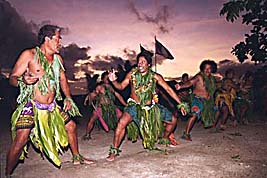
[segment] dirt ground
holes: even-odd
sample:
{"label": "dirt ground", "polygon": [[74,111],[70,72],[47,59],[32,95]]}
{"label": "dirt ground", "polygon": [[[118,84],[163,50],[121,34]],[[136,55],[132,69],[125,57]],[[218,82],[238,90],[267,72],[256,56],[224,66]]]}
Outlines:
{"label": "dirt ground", "polygon": [[[113,132],[106,133],[102,130],[95,128],[92,134],[93,139],[88,141],[83,141],[81,138],[84,133],[85,125],[88,119],[79,119],[78,128],[79,146],[81,154],[89,158],[96,160],[96,163],[92,165],[82,165],[74,166],[71,162],[71,154],[69,149],[61,156],[62,164],[60,169],[56,168],[46,159],[42,159],[38,153],[30,146],[28,157],[24,162],[18,165],[14,172],[12,177],[25,178],[57,178],[61,177],[70,178],[74,177],[79,178],[104,178],[108,177],[117,178],[210,178],[238,178],[242,177],[257,178],[267,178],[267,123],[263,117],[257,118],[251,123],[234,128],[230,124],[225,132],[217,133],[210,133],[210,129],[204,129],[200,123],[196,124],[192,132],[193,141],[191,142],[179,139],[186,123],[179,121],[178,128],[175,133],[176,137],[181,144],[174,148],[157,145],[162,151],[152,151],[144,150],[140,139],[135,143],[125,140],[121,146],[122,151],[119,157],[113,162],[107,162],[105,159],[108,153],[109,147],[112,143],[113,137]],[[5,158],[11,142],[8,122],[3,122],[0,127],[1,171],[1,177],[4,177]]]}

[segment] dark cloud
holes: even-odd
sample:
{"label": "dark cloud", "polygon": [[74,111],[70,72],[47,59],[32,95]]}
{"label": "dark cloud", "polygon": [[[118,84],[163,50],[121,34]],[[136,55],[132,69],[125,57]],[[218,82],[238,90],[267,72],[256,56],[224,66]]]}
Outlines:
{"label": "dark cloud", "polygon": [[225,59],[218,62],[218,72],[224,75],[226,70],[228,69],[232,69],[236,72],[234,73],[238,76],[240,76],[242,75],[248,71],[252,71],[253,72],[262,67],[261,65],[256,65],[253,63],[244,63],[242,64],[238,62],[232,61],[234,60]]}
{"label": "dark cloud", "polygon": [[90,63],[91,68],[94,70],[102,70],[102,71],[111,69],[112,68],[117,68],[118,65],[123,65],[124,63],[124,59],[122,59],[122,58],[118,56],[108,55],[107,56],[103,55],[97,55],[96,57],[95,55],[94,61],[93,59]]}
{"label": "dark cloud", "polygon": [[[0,67],[7,68],[12,68],[21,52],[27,48],[31,48],[36,46],[38,44],[37,39],[37,35],[39,30],[43,25],[47,24],[51,24],[51,21],[47,20],[37,24],[32,21],[26,23],[25,19],[18,14],[15,8],[13,8],[9,2],[5,0],[0,0],[0,55],[1,53],[0,62]],[[63,34],[69,34],[69,29],[67,28],[62,28]]]}
{"label": "dark cloud", "polygon": [[[96,70],[102,70],[102,71],[111,69],[112,68],[116,68],[120,65],[124,67],[125,63],[129,63],[132,65],[136,64],[136,57],[138,53],[134,50],[128,48],[124,48],[126,49],[123,49],[123,57],[111,55],[99,55],[95,56],[95,58],[91,60],[89,64],[91,69]],[[157,64],[162,64],[162,63],[167,60],[161,56],[157,55]],[[153,56],[153,66],[155,62],[154,57]]]}
{"label": "dark cloud", "polygon": [[89,56],[88,55],[88,51],[92,48],[88,46],[89,47],[79,47],[77,44],[73,43],[67,46],[62,48],[60,52],[60,53],[66,62],[67,61],[71,61],[75,62],[80,59],[87,59],[91,57]]}
{"label": "dark cloud", "polygon": [[[52,25],[56,25],[54,24],[49,20],[45,20],[43,21],[39,24],[33,23],[35,22],[31,21],[28,23],[31,27],[33,33],[38,34],[40,28],[45,25],[49,24]],[[67,35],[71,32],[70,31],[68,27],[60,27],[61,31],[61,34],[63,35]]]}
{"label": "dark cloud", "polygon": [[[91,48],[92,47],[79,47],[77,44],[73,43],[65,47],[63,47],[60,51],[60,53],[64,60],[64,63],[66,67],[66,74],[69,79],[74,79],[74,77],[73,73],[78,71],[79,70],[83,67],[87,67],[86,66],[76,67],[73,65],[79,60],[86,60],[90,59],[90,55],[89,57],[88,52]],[[85,64],[83,65],[87,65],[89,64]]]}
{"label": "dark cloud", "polygon": [[168,21],[170,17],[170,8],[168,5],[164,5],[158,6],[157,10],[156,8],[156,13],[153,15],[143,12],[137,8],[136,2],[132,0],[128,0],[129,4],[129,8],[132,13],[135,14],[135,15],[139,21],[144,21],[142,22],[150,23],[156,25],[157,28],[160,33],[167,33],[173,28],[169,27]]}
{"label": "dark cloud", "polygon": [[127,58],[125,59],[132,61],[136,59],[137,53],[136,51],[128,48],[124,48],[123,51],[124,55],[123,56]]}
{"label": "dark cloud", "polygon": [[[8,68],[12,68],[16,61],[20,53],[27,48],[31,48],[37,45],[37,34],[39,30],[43,25],[48,24],[52,24],[50,20],[43,21],[39,24],[37,24],[32,21],[28,22],[22,17],[17,13],[16,9],[11,6],[10,3],[5,0],[0,0],[0,52],[1,56],[0,61],[0,67]],[[89,74],[90,74],[95,70],[107,70],[111,68],[116,68],[120,65],[124,65],[127,60],[127,63],[132,65],[136,63],[136,57],[138,52],[134,50],[127,48],[123,49],[123,53],[122,57],[113,55],[99,55],[92,59],[88,55],[88,53],[91,48],[89,47],[79,47],[77,44],[73,43],[69,45],[62,48],[60,52],[63,58],[67,76],[70,79],[74,79],[74,73],[81,70]],[[138,14],[137,8],[132,10],[136,12],[139,19],[147,22],[156,24],[160,26],[162,23],[166,23],[168,20],[168,7],[166,6],[161,8],[162,11],[157,13],[156,17],[150,17],[149,15],[142,13]],[[62,28],[62,32],[64,35],[69,34],[70,29],[66,28]],[[82,60],[89,61],[83,63],[79,66],[75,66],[78,60]],[[161,64],[164,59],[158,57],[157,63]],[[161,31],[165,31],[163,25]],[[135,8],[134,3],[131,7]]]}
{"label": "dark cloud", "polygon": [[123,53],[122,57],[113,55],[98,55],[94,57],[95,58],[90,61],[90,68],[94,70],[102,70],[102,71],[111,69],[112,68],[117,68],[120,64],[121,66],[125,65],[126,62],[130,64],[130,65],[134,65],[136,63],[136,59],[137,53],[136,51],[128,48],[124,48],[122,51]]}
{"label": "dark cloud", "polygon": [[32,26],[32,23],[26,23],[26,22],[17,12],[10,4],[10,3],[4,0],[0,0],[0,42],[1,40],[0,47],[0,52],[1,56],[0,61],[0,66],[7,68],[11,68],[14,64],[18,56],[24,48],[29,48],[34,46],[37,45],[37,37],[35,33],[33,31],[34,26]]}

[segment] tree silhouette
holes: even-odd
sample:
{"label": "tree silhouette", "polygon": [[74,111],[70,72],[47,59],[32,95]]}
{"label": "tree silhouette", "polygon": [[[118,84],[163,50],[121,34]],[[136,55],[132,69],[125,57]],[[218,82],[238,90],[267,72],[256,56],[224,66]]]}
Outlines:
{"label": "tree silhouette", "polygon": [[232,23],[242,16],[242,24],[244,24],[252,27],[249,34],[245,34],[245,40],[241,42],[233,47],[231,53],[235,55],[241,63],[250,58],[250,59],[256,63],[262,63],[266,62],[267,58],[267,0],[231,0],[223,4],[223,7],[220,12],[220,16],[226,16],[226,20],[232,22]]}

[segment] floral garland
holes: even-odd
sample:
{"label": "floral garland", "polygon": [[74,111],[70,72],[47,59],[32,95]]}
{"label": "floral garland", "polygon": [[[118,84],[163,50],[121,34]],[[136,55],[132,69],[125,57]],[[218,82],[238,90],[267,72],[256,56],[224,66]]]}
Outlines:
{"label": "floral garland", "polygon": [[147,101],[151,101],[151,100],[157,103],[158,101],[155,90],[156,88],[156,84],[154,80],[154,75],[153,71],[149,68],[147,73],[144,75],[141,74],[137,69],[135,69],[133,70],[132,75],[131,77],[133,86],[137,95],[138,96],[142,106],[146,104]]}
{"label": "floral garland", "polygon": [[[163,129],[163,125],[160,116],[160,111],[159,106],[155,105],[158,101],[158,97],[155,91],[156,87],[156,83],[154,79],[154,74],[150,68],[147,73],[143,76],[136,68],[132,72],[131,80],[137,96],[139,97],[140,103],[137,103],[133,100],[128,100],[128,106],[135,106],[137,111],[139,122],[138,126],[133,122],[127,126],[127,135],[132,141],[136,140],[139,133],[142,135],[143,143],[144,148],[150,150],[154,149],[156,141],[162,136]],[[146,105],[148,101],[152,101],[151,105]]]}

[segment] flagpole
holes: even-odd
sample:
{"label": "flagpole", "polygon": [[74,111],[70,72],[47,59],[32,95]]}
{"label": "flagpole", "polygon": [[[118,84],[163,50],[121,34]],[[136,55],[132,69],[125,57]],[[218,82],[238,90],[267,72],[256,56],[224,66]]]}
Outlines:
{"label": "flagpole", "polygon": [[154,58],[155,64],[155,72],[157,72],[157,64],[156,51],[156,35],[155,38],[155,48],[154,52],[155,60]]}

